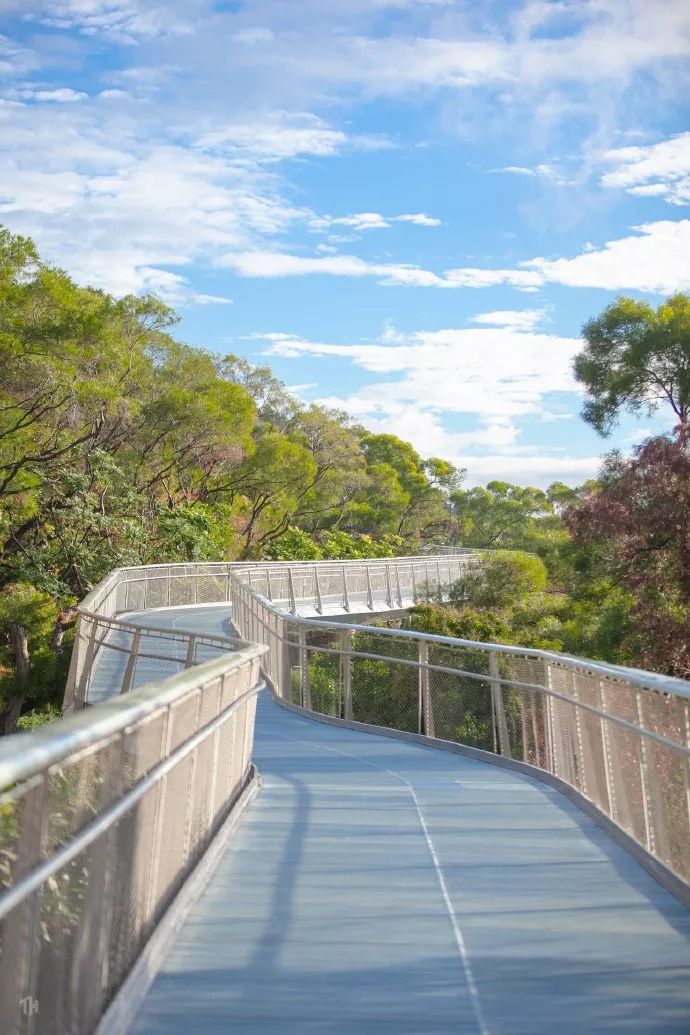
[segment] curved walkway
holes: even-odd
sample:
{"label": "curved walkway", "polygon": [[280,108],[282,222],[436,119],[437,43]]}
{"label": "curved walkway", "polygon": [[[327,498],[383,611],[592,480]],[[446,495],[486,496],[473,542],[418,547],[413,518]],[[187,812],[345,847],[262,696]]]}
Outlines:
{"label": "curved walkway", "polygon": [[186,919],[130,1030],[133,1035],[300,1033],[487,1033],[509,1035],[687,1033],[690,1029],[690,913],[568,799],[540,782],[495,766],[436,749],[327,725],[286,711],[264,693],[257,714],[255,757],[264,787],[240,824],[204,892]]}

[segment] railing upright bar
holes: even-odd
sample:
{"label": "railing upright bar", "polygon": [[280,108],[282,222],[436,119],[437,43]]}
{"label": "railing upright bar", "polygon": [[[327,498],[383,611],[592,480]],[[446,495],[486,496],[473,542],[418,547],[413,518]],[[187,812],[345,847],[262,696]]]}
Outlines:
{"label": "railing upright bar", "polygon": [[290,610],[293,615],[296,615],[297,611],[293,573],[292,568],[288,568],[288,582],[290,606]]}
{"label": "railing upright bar", "polygon": [[[651,819],[652,804],[649,783],[649,766],[646,739],[641,733],[637,739],[638,766],[642,792],[643,815],[644,819],[646,847],[650,852],[654,852],[654,831]],[[635,693],[638,721],[642,727],[644,723],[644,719],[640,692]]]}
{"label": "railing upright bar", "polygon": [[490,652],[489,657],[489,668],[491,684],[491,692],[493,699],[494,711],[498,733],[498,742],[500,753],[508,758],[512,757],[505,709],[504,705],[498,658],[496,652]]}
{"label": "railing upright bar", "polygon": [[366,567],[367,596],[367,604],[370,611],[374,610],[373,594],[371,578],[371,573],[370,566],[367,562]]}
{"label": "railing upright bar", "polygon": [[299,647],[300,669],[301,697],[301,703],[303,707],[311,709],[311,695],[309,681],[309,668],[307,642],[307,629],[302,625],[299,630]]}
{"label": "railing upright bar", "polygon": [[349,593],[347,581],[347,574],[345,564],[342,568],[343,596],[343,606],[347,614],[351,612],[349,597]]}
{"label": "railing upright bar", "polygon": [[351,660],[354,634],[352,630],[346,629],[343,633],[343,663],[342,668],[343,690],[343,717],[347,720],[353,720],[352,683]]}
{"label": "railing upright bar", "polygon": [[139,656],[141,635],[141,631],[137,629],[133,636],[132,644],[125,671],[122,682],[122,687],[121,692],[126,693],[130,691],[132,687],[136,664]]}
{"label": "railing upright bar", "polygon": [[316,610],[319,615],[323,615],[323,606],[318,567],[314,567],[315,588],[316,596]]}
{"label": "railing upright bar", "polygon": [[[607,720],[603,717],[600,720],[604,762],[605,781],[608,801],[608,810],[611,817],[615,820],[617,816],[617,812],[613,781],[612,764],[608,726]],[[602,711],[606,713],[607,707],[606,694],[603,680],[598,681],[599,704]]]}
{"label": "railing upright bar", "polygon": [[[687,755],[685,763],[686,802],[688,818],[688,826],[690,830],[690,755]],[[686,747],[690,748],[690,704],[686,701],[683,708],[684,716],[684,736]]]}

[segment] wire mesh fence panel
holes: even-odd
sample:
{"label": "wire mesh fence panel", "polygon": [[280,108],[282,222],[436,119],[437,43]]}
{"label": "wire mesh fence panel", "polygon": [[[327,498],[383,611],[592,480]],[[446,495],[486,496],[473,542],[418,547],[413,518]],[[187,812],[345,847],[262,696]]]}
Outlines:
{"label": "wire mesh fence panel", "polygon": [[385,636],[372,627],[370,631],[357,632],[352,642],[352,650],[350,663],[352,714],[355,720],[414,732],[418,732],[419,692],[418,653],[416,644],[408,639]]}
{"label": "wire mesh fence panel", "polygon": [[[604,730],[605,743],[610,760],[610,779],[613,817],[619,825],[642,843],[651,848],[648,824],[647,803],[643,779],[644,760],[642,739],[641,735],[607,719]],[[638,720],[635,692],[631,686],[609,679],[602,679],[600,686],[600,700],[607,712],[636,725]]]}
{"label": "wire mesh fence panel", "polygon": [[4,1035],[78,1035],[93,1030],[106,1005],[124,979],[163,912],[245,784],[250,763],[261,647],[248,647],[239,655],[229,653],[175,677],[34,732],[7,739],[0,747],[0,770],[5,790],[0,799],[0,1029]]}
{"label": "wire mesh fence panel", "polygon": [[489,680],[464,675],[432,670],[429,674],[430,687],[429,706],[423,709],[424,731],[433,736],[489,751],[495,750],[495,730],[492,713],[491,685]]}
{"label": "wire mesh fence panel", "polygon": [[[684,753],[676,751],[672,747],[650,739],[647,750],[647,763],[651,821],[655,852],[686,878],[690,878],[690,854],[687,849],[690,842],[690,762]],[[687,738],[690,731],[690,703],[667,695],[655,694],[640,695],[640,720],[646,729],[682,746],[687,746]]]}

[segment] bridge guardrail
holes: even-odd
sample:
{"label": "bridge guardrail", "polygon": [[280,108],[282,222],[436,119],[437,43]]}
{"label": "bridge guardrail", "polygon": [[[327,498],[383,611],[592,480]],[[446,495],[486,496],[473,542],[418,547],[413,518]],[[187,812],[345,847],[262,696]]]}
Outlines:
{"label": "bridge guardrail", "polygon": [[265,667],[280,697],[325,715],[430,735],[503,755],[545,770],[573,787],[686,884],[690,882],[690,683],[656,674],[541,650],[462,640],[405,630],[301,618],[286,612],[256,590],[238,571],[233,576],[233,622],[244,636],[269,644]]}
{"label": "bridge guardrail", "polygon": [[[234,626],[247,641],[265,643],[269,649],[264,664],[278,695],[323,714],[432,735],[498,753],[539,767],[567,782],[683,880],[690,881],[690,683],[655,674],[554,653],[325,620],[319,616],[328,600],[338,600],[344,613],[374,611],[376,599],[393,612],[417,599],[440,598],[465,569],[481,562],[482,552],[364,561],[154,566],[146,569],[124,569],[102,591],[118,612],[181,603],[232,602]],[[305,619],[295,613],[307,604],[318,617]]]}
{"label": "bridge guardrail", "polygon": [[[159,672],[172,678],[71,716],[55,726],[0,742],[0,778],[7,789],[0,802],[2,880],[0,911],[2,944],[21,947],[0,969],[2,1002],[11,1004],[0,1030],[33,1032],[25,1017],[17,1027],[18,1000],[58,1002],[59,1025],[39,1031],[90,1030],[73,1018],[94,1017],[129,967],[186,870],[166,870],[163,855],[176,858],[183,843],[186,868],[193,864],[248,772],[259,664],[282,698],[324,715],[428,735],[479,748],[536,766],[571,785],[682,881],[690,883],[690,682],[545,651],[455,639],[402,629],[301,617],[297,612],[306,605],[320,616],[334,600],[346,614],[374,612],[380,602],[392,613],[418,599],[440,598],[466,568],[482,561],[478,554],[462,554],[362,562],[160,565],[112,572],[82,604],[66,700],[67,709],[95,702],[99,667],[119,693]],[[233,623],[243,640],[131,623],[122,613],[205,603],[232,604]],[[82,968],[94,957],[99,991],[89,988]],[[167,877],[144,872],[147,852],[163,870]],[[209,809],[208,778],[225,790],[211,796],[221,810]],[[244,729],[241,749],[226,739],[238,726]],[[105,901],[106,935],[95,919]],[[44,923],[53,947],[43,943]],[[111,855],[113,839],[122,849]]]}
{"label": "bridge guardrail", "polygon": [[0,1030],[6,1035],[60,1035],[93,1031],[104,1009],[118,989],[168,905],[237,801],[250,773],[255,711],[263,646],[247,646],[169,678],[69,716],[33,732],[0,740],[0,873]]}

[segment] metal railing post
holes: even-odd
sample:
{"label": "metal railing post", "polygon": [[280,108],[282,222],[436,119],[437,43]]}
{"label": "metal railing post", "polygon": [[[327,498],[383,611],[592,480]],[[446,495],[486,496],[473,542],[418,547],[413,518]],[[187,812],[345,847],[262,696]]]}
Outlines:
{"label": "metal railing post", "polygon": [[384,567],[386,579],[386,600],[389,607],[393,608],[393,599],[389,565],[385,563]]}
{"label": "metal railing post", "polygon": [[342,565],[343,593],[343,605],[346,612],[350,613],[351,610],[349,598],[349,593],[347,583],[347,576],[346,569],[345,565]]}
{"label": "metal railing post", "polygon": [[367,595],[367,603],[370,610],[374,611],[373,595],[371,579],[371,573],[369,563],[366,566]]}
{"label": "metal railing post", "polygon": [[490,651],[489,656],[489,665],[491,692],[493,700],[493,710],[496,722],[498,737],[498,743],[500,754],[512,758],[507,721],[503,699],[498,657],[496,651]]}
{"label": "metal railing post", "polygon": [[318,567],[314,567],[314,572],[316,596],[316,610],[319,615],[323,615],[323,608],[322,597],[319,579],[319,571]]}
{"label": "metal railing post", "polygon": [[417,597],[416,571],[415,563],[413,561],[411,566],[412,584],[412,597],[413,603],[416,603]]}
{"label": "metal railing post", "polygon": [[550,693],[548,692],[551,688],[551,673],[549,661],[547,659],[544,664],[544,681],[545,685],[544,702],[544,708],[545,722],[544,729],[545,737],[546,759],[548,770],[555,775],[557,775],[556,755],[556,749],[554,741],[553,704]]}
{"label": "metal railing post", "polygon": [[292,682],[291,649],[290,642],[288,638],[287,623],[281,618],[279,627],[280,629],[280,635],[281,669],[279,679],[278,692],[283,699],[288,700],[292,698]]}
{"label": "metal railing post", "polygon": [[419,690],[420,732],[422,732],[421,726],[423,725],[423,732],[428,736],[435,737],[435,727],[430,689],[429,654],[428,642],[420,639],[418,649],[419,681]]}
{"label": "metal railing post", "polygon": [[[603,716],[600,720],[604,763],[604,770],[609,814],[614,820],[616,817],[616,807],[615,796],[613,787],[612,764],[607,721]],[[607,706],[603,680],[599,680],[599,702],[601,710],[606,712]]]}
{"label": "metal railing post", "polygon": [[299,647],[300,669],[301,697],[301,703],[303,707],[311,709],[311,693],[309,683],[308,658],[307,641],[307,631],[304,626],[300,626],[299,631]]}
{"label": "metal railing post", "polygon": [[130,652],[122,682],[122,687],[121,692],[126,693],[130,691],[132,687],[136,664],[139,654],[141,632],[138,628],[134,633]]}
{"label": "metal railing post", "polygon": [[343,634],[342,674],[343,684],[343,717],[347,720],[352,720],[353,716],[352,689],[351,666],[352,651],[354,632],[350,629],[345,629]]}
{"label": "metal railing post", "polygon": [[293,615],[297,614],[296,600],[295,596],[294,583],[292,568],[288,568],[288,583],[290,606],[290,610]]}
{"label": "metal railing post", "polygon": [[399,566],[396,562],[395,567],[396,582],[397,594],[398,605],[402,608],[402,595],[400,583],[400,571]]}
{"label": "metal railing post", "polygon": [[194,635],[190,635],[185,663],[185,668],[189,668],[193,666],[195,662],[195,654],[197,637]]}
{"label": "metal railing post", "polygon": [[[648,753],[644,735],[641,733],[638,737],[638,763],[642,793],[643,812],[644,820],[646,845],[648,850],[653,853],[655,849],[655,839],[651,815],[652,807],[649,780]],[[636,700],[636,709],[639,726],[644,727],[644,718],[640,693],[638,689],[635,694]]]}
{"label": "metal railing post", "polygon": [[587,795],[588,784],[586,768],[586,762],[584,748],[584,740],[582,730],[582,725],[579,706],[577,702],[579,701],[575,676],[575,672],[571,670],[571,691],[574,702],[573,706],[575,715],[576,736],[578,747],[578,753],[580,769],[580,776],[581,790],[583,794]]}

